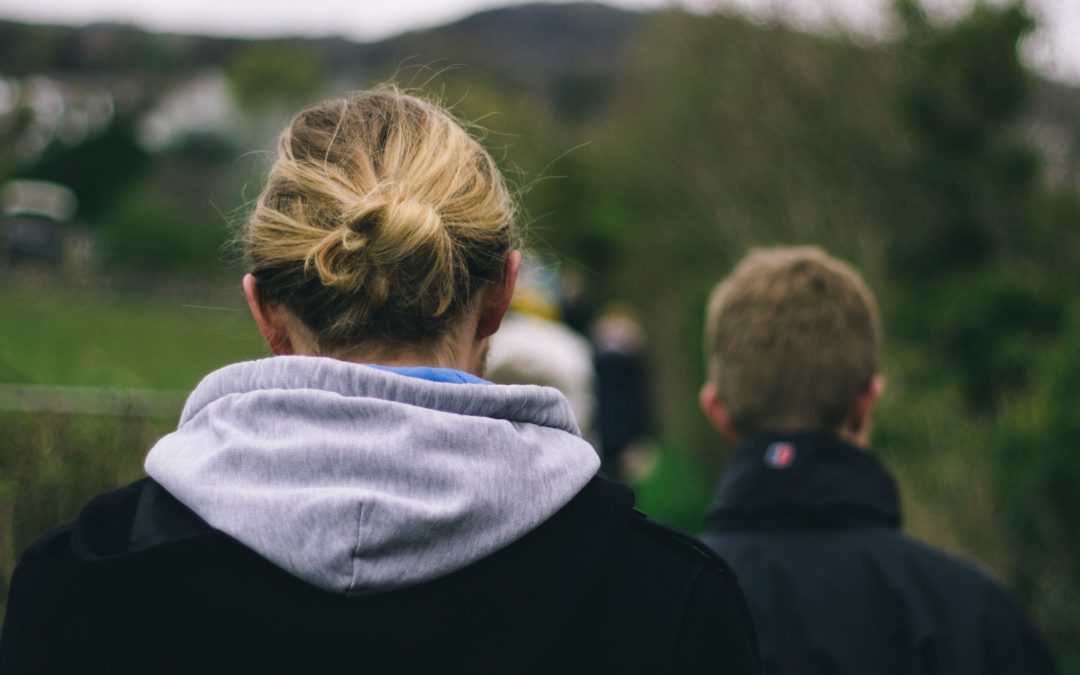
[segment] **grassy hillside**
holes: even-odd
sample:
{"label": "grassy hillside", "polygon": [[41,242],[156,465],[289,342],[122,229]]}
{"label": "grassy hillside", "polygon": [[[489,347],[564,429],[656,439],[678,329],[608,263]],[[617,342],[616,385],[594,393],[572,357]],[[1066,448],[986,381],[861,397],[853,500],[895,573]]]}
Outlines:
{"label": "grassy hillside", "polygon": [[265,354],[261,339],[245,307],[238,303],[215,309],[175,296],[116,295],[102,292],[0,287],[0,316],[8,317],[0,327],[0,382],[26,384],[137,388],[188,391],[205,373],[224,364]]}

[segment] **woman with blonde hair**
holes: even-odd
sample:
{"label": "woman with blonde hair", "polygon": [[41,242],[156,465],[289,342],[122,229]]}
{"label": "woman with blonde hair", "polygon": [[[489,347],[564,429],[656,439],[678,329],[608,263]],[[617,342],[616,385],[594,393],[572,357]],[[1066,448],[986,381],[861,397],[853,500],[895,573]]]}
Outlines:
{"label": "woman with blonde hair", "polygon": [[441,107],[388,87],[319,104],[298,114],[280,138],[277,158],[243,236],[249,270],[242,286],[255,319],[275,357],[225,367],[207,376],[189,397],[177,430],[161,439],[146,456],[147,478],[89,502],[76,521],[44,536],[25,553],[13,579],[0,650],[2,672],[108,671],[113,672],[341,672],[541,672],[564,671],[677,672],[719,668],[736,674],[756,671],[756,643],[740,592],[725,564],[699,546],[635,514],[629,489],[596,477],[598,456],[580,436],[567,400],[552,388],[492,385],[482,379],[487,346],[510,302],[519,263],[512,200],[490,155]]}

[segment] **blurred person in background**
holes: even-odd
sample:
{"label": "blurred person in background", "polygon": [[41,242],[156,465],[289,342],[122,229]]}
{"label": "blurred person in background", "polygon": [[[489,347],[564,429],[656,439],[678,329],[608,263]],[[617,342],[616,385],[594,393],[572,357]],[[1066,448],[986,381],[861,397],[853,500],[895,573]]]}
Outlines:
{"label": "blurred person in background", "polygon": [[151,448],[145,466],[149,477],[90,501],[75,521],[43,536],[25,552],[13,576],[0,646],[0,671],[7,673],[106,672],[686,672],[758,673],[756,642],[743,597],[728,567],[700,544],[636,514],[630,489],[595,476],[599,458],[581,436],[566,398],[551,388],[493,385],[482,379],[487,348],[510,303],[520,261],[515,245],[512,201],[491,156],[440,107],[387,87],[323,103],[299,113],[281,135],[276,161],[243,235],[249,271],[242,283],[252,314],[275,357],[228,366],[207,376],[189,397],[177,429]]}
{"label": "blurred person in background", "polygon": [[875,298],[856,270],[816,248],[779,248],[751,252],[714,291],[707,310],[705,348],[709,374],[699,398],[706,417],[734,447],[702,538],[734,566],[746,591],[759,630],[764,672],[782,675],[809,673],[864,675],[869,673],[1048,674],[1056,670],[1046,646],[1007,591],[984,570],[900,534],[901,515],[895,481],[870,450],[871,419],[885,385],[879,369],[881,330]]}
{"label": "blurred person in background", "polygon": [[587,334],[592,318],[591,300],[588,281],[581,270],[572,267],[568,267],[560,270],[557,282],[561,308],[562,321],[572,329],[583,335]]}
{"label": "blurred person in background", "polygon": [[558,283],[551,271],[526,257],[522,263],[510,309],[492,340],[487,366],[488,379],[501,384],[530,384],[551,386],[562,392],[570,403],[583,437],[594,445],[595,387],[591,344],[586,338],[561,321]]}
{"label": "blurred person in background", "polygon": [[615,478],[633,483],[642,480],[655,466],[657,459],[656,450],[652,442],[653,418],[646,359],[644,330],[629,307],[616,304],[607,307],[593,324],[590,331],[594,350],[594,365],[596,373],[598,410],[597,423],[599,440],[605,473]]}

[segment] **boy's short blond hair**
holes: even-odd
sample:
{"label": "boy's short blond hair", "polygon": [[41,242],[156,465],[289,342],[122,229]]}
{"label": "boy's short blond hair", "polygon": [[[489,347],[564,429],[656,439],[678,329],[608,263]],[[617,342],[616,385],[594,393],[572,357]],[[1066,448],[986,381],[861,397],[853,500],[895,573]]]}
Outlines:
{"label": "boy's short blond hair", "polygon": [[849,265],[814,247],[755,249],[713,291],[707,310],[705,344],[709,380],[716,386],[734,427],[743,435],[765,430],[840,430],[857,399],[878,372],[881,331],[877,305],[874,296],[859,274]]}

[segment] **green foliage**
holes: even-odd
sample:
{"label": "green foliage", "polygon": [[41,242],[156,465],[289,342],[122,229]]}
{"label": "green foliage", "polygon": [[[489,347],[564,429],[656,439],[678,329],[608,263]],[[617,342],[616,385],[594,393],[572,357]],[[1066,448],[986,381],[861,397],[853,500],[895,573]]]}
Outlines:
{"label": "green foliage", "polygon": [[1012,127],[1028,103],[1032,77],[1018,57],[1019,41],[1034,29],[1034,21],[1021,3],[998,8],[981,2],[976,4],[971,14],[952,25],[941,27],[933,26],[914,0],[903,0],[899,3],[907,34],[903,47],[913,67],[904,89],[903,109],[919,140],[929,148],[938,148],[952,154],[979,153],[998,136],[1013,133]]}
{"label": "green foliage", "polygon": [[602,110],[611,93],[612,83],[609,78],[593,74],[572,74],[561,75],[551,86],[550,95],[553,110],[558,117],[572,123],[577,123],[590,119]]}
{"label": "green foliage", "polygon": [[21,172],[26,177],[53,181],[66,185],[74,191],[79,201],[79,217],[92,221],[106,211],[148,165],[150,159],[135,139],[135,120],[129,116],[119,115],[103,131],[74,146],[68,146],[55,141],[43,154]]}
{"label": "green foliage", "polygon": [[1076,455],[1076,441],[1080,434],[1080,319],[1080,313],[1073,318],[1055,349],[1030,355],[1041,371],[1030,394],[1014,401],[1002,417],[1001,432],[996,445],[996,479],[1002,514],[1006,518],[1012,562],[1012,581],[1030,601],[1040,621],[1061,644],[1073,644],[1080,627],[1080,578],[1077,574],[1080,546],[1075,534],[1075,519],[1080,510],[1080,463]]}
{"label": "green foliage", "polygon": [[[1038,153],[1022,130],[1033,79],[1021,62],[1016,46],[1034,25],[1021,3],[997,8],[979,3],[968,17],[948,27],[932,26],[913,2],[901,2],[907,30],[902,52],[910,68],[900,90],[900,113],[911,142],[901,159],[898,185],[907,190],[907,198],[897,202],[889,255],[893,294],[890,316],[895,338],[917,347],[929,365],[922,368],[920,392],[952,391],[948,399],[936,399],[934,415],[909,397],[882,417],[886,447],[897,433],[894,416],[904,425],[929,425],[943,415],[953,434],[920,432],[943,442],[947,456],[931,458],[924,473],[907,464],[901,471],[967,534],[960,537],[960,548],[980,552],[1020,592],[1042,628],[1066,656],[1080,629],[1075,617],[1080,606],[1080,550],[1070,533],[1071,519],[1080,509],[1076,488],[1080,481],[1080,462],[1072,451],[1080,380],[1077,322],[1066,322],[1078,280],[1062,272],[1075,264],[1079,204],[1075,190],[1046,187]],[[977,478],[974,483],[947,469],[956,465]],[[960,503],[950,506],[949,493],[964,495]],[[946,489],[934,495],[935,483]]]}
{"label": "green foliage", "polygon": [[899,3],[907,32],[900,54],[909,66],[899,89],[899,110],[911,143],[900,157],[898,184],[906,190],[895,209],[889,245],[890,274],[898,284],[900,337],[925,341],[960,380],[968,405],[978,414],[992,414],[1001,402],[1030,384],[1030,354],[1053,340],[1060,331],[1063,306],[1058,270],[1067,260],[1053,261],[1061,252],[1049,249],[1049,241],[1061,243],[1072,228],[1066,221],[1080,214],[1075,202],[1051,199],[1044,190],[1038,153],[1021,129],[1032,83],[1016,47],[1034,25],[1021,3],[998,8],[978,3],[969,16],[947,27],[932,26],[915,2]]}
{"label": "green foliage", "polygon": [[38,72],[44,65],[55,67],[64,61],[64,53],[70,50],[72,32],[70,28],[55,26],[47,26],[35,27],[32,31],[28,31],[22,26],[10,22],[0,21],[0,63],[4,64],[4,74],[27,74]]}
{"label": "green foliage", "polygon": [[1033,355],[1054,344],[1062,328],[1065,308],[1058,286],[1020,268],[998,265],[974,272],[954,275],[936,286],[932,292],[921,285],[896,294],[898,304],[893,313],[898,327],[892,334],[892,338],[919,343],[957,383],[968,410],[976,414],[989,414],[1003,401],[1023,391],[1033,382]]}
{"label": "green foliage", "polygon": [[34,112],[27,106],[23,104],[16,106],[5,114],[0,116],[0,182],[5,182],[14,177],[22,163],[19,158],[16,151],[16,140],[21,137],[32,123],[34,118]]}
{"label": "green foliage", "polygon": [[147,184],[142,184],[126,195],[113,209],[102,216],[99,223],[99,244],[103,261],[106,265],[144,271],[199,270],[212,271],[222,263],[224,246],[229,234],[220,219],[204,220],[189,205],[178,202],[175,197]]}
{"label": "green foliage", "polygon": [[233,59],[227,70],[230,87],[238,102],[248,110],[257,110],[271,105],[284,104],[291,108],[298,108],[311,102],[323,88],[324,69],[319,57],[311,51],[289,42],[261,42],[248,47]]}
{"label": "green foliage", "polygon": [[699,459],[673,448],[660,448],[657,463],[651,472],[633,486],[636,494],[636,507],[652,518],[675,526],[689,533],[697,533],[702,530],[704,518],[715,483],[715,473]]}
{"label": "green foliage", "polygon": [[896,227],[892,249],[893,273],[912,283],[932,282],[961,268],[988,264],[1007,256],[1022,255],[1040,177],[1038,155],[1019,129],[1030,95],[1031,77],[1019,58],[1018,43],[1033,27],[1033,21],[1020,4],[997,8],[979,3],[966,19],[944,28],[932,27],[913,1],[902,2],[907,33],[901,53],[909,67],[900,91],[900,112],[912,138],[911,151],[904,163],[912,195],[898,212],[905,225]]}
{"label": "green foliage", "polygon": [[608,279],[616,272],[623,257],[641,235],[640,222],[629,203],[613,198],[605,183],[611,176],[594,173],[585,156],[587,149],[582,149],[558,160],[551,170],[554,174],[535,184],[527,196],[530,213],[537,219],[529,224],[531,244],[539,249],[553,251],[557,258],[570,264],[584,266],[595,280]]}

